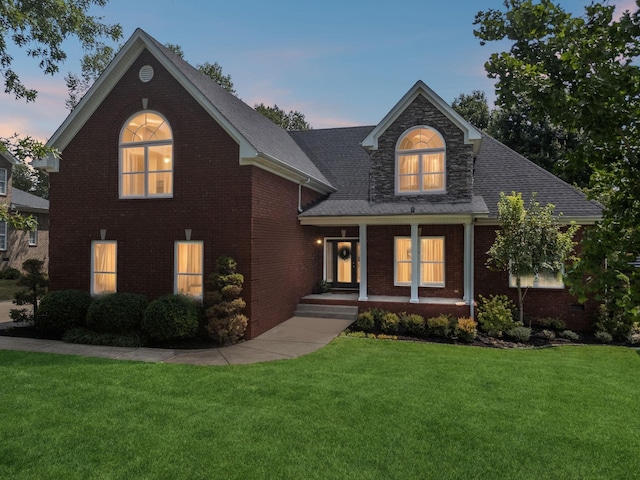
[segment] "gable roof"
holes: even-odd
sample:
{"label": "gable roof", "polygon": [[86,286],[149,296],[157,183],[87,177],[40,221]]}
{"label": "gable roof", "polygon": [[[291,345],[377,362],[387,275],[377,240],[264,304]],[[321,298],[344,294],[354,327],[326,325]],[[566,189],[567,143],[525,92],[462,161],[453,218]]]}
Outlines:
{"label": "gable roof", "polygon": [[424,97],[463,132],[465,143],[473,145],[474,156],[478,153],[482,140],[481,133],[461,116],[439,96],[422,81],[417,81],[414,85],[400,100],[362,142],[363,147],[374,150],[378,149],[378,140],[383,133],[387,130],[412,102],[420,95]]}
{"label": "gable roof", "polygon": [[[296,182],[305,182],[307,186],[323,193],[328,193],[334,190],[331,184],[292,139],[286,131],[222,88],[215,82],[168,49],[141,29],[137,29],[77,106],[53,135],[47,145],[62,151],[99,106],[144,49],[148,50],[204,109],[214,118],[240,146],[240,165],[255,165]],[[36,166],[54,171],[58,164],[49,157],[38,162]]]}
{"label": "gable roof", "polygon": [[600,219],[602,215],[602,205],[595,201],[587,199],[586,195],[557,177],[487,134],[483,133],[483,144],[475,162],[474,185],[474,194],[482,196],[489,208],[491,218],[498,218],[497,205],[500,193],[510,194],[514,192],[523,194],[523,198],[527,203],[532,193],[536,192],[536,200],[542,205],[550,203],[555,205],[555,214],[562,213],[565,221],[577,220],[581,223],[589,223]]}
{"label": "gable roof", "polygon": [[7,150],[1,150],[0,148],[0,156],[4,158],[6,160],[13,165],[15,165],[19,162],[16,157]]}
{"label": "gable roof", "polygon": [[11,192],[11,205],[19,210],[37,212],[48,212],[49,208],[49,200],[37,196],[19,189],[12,187]]}

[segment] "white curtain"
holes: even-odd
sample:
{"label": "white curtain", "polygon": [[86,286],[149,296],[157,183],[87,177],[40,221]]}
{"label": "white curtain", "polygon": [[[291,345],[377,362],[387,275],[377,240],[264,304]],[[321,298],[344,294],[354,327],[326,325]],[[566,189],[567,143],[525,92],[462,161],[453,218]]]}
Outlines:
{"label": "white curtain", "polygon": [[117,285],[117,272],[116,268],[117,256],[117,242],[96,242],[93,244],[94,250],[94,261],[93,265],[94,271],[94,278],[93,293],[99,294],[102,293],[111,293],[116,291]]}

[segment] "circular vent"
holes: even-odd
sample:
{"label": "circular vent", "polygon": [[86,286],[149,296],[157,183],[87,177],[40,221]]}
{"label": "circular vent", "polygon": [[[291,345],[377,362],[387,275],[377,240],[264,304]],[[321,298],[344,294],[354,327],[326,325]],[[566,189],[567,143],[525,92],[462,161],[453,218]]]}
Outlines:
{"label": "circular vent", "polygon": [[146,83],[150,81],[153,77],[154,75],[154,71],[151,65],[145,65],[140,69],[139,73],[139,77],[142,82]]}

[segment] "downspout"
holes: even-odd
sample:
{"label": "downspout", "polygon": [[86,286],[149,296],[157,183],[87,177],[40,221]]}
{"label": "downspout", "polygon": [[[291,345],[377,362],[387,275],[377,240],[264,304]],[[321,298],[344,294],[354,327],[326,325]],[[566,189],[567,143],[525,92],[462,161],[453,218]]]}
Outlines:
{"label": "downspout", "polygon": [[[302,213],[302,204],[301,206],[302,198],[302,189],[303,183],[299,183],[298,198],[298,213]],[[305,185],[306,185],[310,183],[310,178],[309,176],[304,184]]]}

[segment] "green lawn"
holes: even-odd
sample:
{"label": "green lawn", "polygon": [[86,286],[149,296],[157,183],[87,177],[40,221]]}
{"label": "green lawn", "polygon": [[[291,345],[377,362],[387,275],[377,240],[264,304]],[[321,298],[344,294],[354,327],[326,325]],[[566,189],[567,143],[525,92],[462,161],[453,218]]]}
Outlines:
{"label": "green lawn", "polygon": [[339,338],[318,352],[299,359],[243,366],[213,367],[139,363],[57,355],[0,351],[0,479],[211,479],[424,479],[469,478],[593,479],[636,478],[640,469],[640,354],[635,350],[617,347],[569,347],[518,351],[344,338]]}
{"label": "green lawn", "polygon": [[13,300],[16,292],[23,287],[17,287],[17,280],[12,280],[0,279],[0,301]]}

